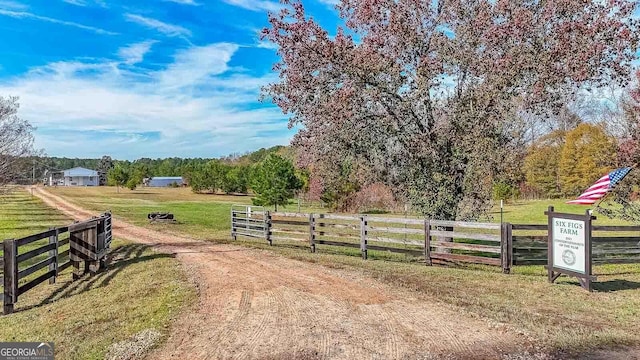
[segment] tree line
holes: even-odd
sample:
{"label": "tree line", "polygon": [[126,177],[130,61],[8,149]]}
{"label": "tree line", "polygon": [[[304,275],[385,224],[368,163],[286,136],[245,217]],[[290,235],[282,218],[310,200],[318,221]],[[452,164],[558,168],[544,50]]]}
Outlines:
{"label": "tree line", "polygon": [[[256,205],[271,206],[286,205],[295,195],[304,190],[304,185],[309,182],[307,173],[296,169],[291,159],[278,154],[290,155],[290,151],[282,146],[268,149],[262,149],[242,157],[233,156],[205,161],[192,161],[176,162],[182,165],[171,176],[181,176],[195,193],[204,193],[247,194],[251,192],[255,195],[252,202]],[[133,190],[143,183],[145,178],[153,177],[146,161],[112,161],[110,157],[106,156],[99,161],[98,168],[107,169],[107,184],[118,187],[125,187]]]}

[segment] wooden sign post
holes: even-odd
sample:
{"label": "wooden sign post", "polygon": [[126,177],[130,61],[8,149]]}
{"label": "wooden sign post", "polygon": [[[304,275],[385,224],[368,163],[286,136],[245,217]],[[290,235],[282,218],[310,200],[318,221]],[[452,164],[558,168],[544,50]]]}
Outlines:
{"label": "wooden sign post", "polygon": [[547,266],[549,282],[553,283],[561,274],[577,277],[582,287],[591,292],[592,288],[591,284],[596,278],[592,274],[592,220],[596,220],[588,211],[583,215],[559,213],[554,212],[554,208],[551,205],[545,213],[548,217],[548,264]]}

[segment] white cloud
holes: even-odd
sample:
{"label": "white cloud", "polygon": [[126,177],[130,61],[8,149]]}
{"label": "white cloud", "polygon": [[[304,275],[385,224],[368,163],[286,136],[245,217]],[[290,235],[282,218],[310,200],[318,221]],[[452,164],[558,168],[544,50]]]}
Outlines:
{"label": "white cloud", "polygon": [[279,46],[278,45],[274,43],[269,41],[263,40],[264,41],[259,41],[256,46],[256,47],[261,48],[274,50],[278,50],[279,48]]}
{"label": "white cloud", "polygon": [[174,63],[156,74],[159,81],[166,88],[180,88],[204,82],[208,80],[213,76],[221,74],[229,70],[228,64],[233,54],[238,50],[239,46],[235,44],[225,43],[218,43],[200,47],[193,47],[186,50],[180,51],[176,54]]}
{"label": "white cloud", "polygon": [[96,5],[105,8],[108,6],[104,0],[61,0],[64,2],[72,5],[84,7],[95,4]]}
{"label": "white cloud", "polygon": [[200,4],[193,0],[164,0],[162,1],[168,2],[172,2],[185,5],[191,5],[196,6],[200,5]]}
{"label": "white cloud", "polygon": [[[260,87],[276,80],[275,75],[253,76],[239,72],[228,64],[240,46],[227,43],[217,43],[199,47],[193,47],[179,51],[174,57],[173,62],[161,70],[148,70],[138,67],[134,69],[125,64],[135,56],[97,62],[75,61],[54,62],[31,70],[25,75],[0,83],[0,93],[20,96],[21,107],[20,115],[38,127],[36,135],[37,146],[44,147],[50,155],[89,156],[112,155],[119,158],[174,156],[216,156],[279,144],[286,144],[293,133],[286,132],[286,118],[277,107],[256,105]],[[87,134],[101,133],[99,140]],[[160,136],[149,136],[149,132]]]}
{"label": "white cloud", "polygon": [[119,49],[118,54],[123,61],[127,64],[131,65],[139,63],[143,60],[145,55],[149,52],[152,46],[157,41],[150,41],[152,40],[133,44]]}
{"label": "white cloud", "polygon": [[240,7],[248,10],[255,11],[269,11],[276,12],[282,9],[283,6],[277,2],[265,0],[222,0],[226,3],[231,5]]}
{"label": "white cloud", "polygon": [[19,2],[10,0],[0,0],[0,9],[13,10],[18,10],[16,11],[24,10],[28,9],[28,6]]}
{"label": "white cloud", "polygon": [[183,27],[176,25],[170,24],[151,18],[144,17],[139,15],[128,13],[124,15],[126,20],[149,28],[154,29],[168,36],[191,36],[191,31]]}
{"label": "white cloud", "polygon": [[99,34],[110,35],[117,35],[118,33],[113,32],[98,28],[77,23],[55,19],[53,18],[36,15],[32,13],[19,11],[14,11],[4,10],[0,9],[0,15],[6,16],[19,19],[29,19],[42,21],[66,26],[74,27],[85,30],[94,32]]}
{"label": "white cloud", "polygon": [[318,0],[319,2],[324,4],[333,6],[337,5],[342,1],[340,0]]}

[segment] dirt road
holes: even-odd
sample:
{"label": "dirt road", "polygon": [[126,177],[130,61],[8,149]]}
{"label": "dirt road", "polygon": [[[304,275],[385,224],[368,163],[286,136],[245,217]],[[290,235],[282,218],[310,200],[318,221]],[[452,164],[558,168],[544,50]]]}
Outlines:
{"label": "dirt road", "polygon": [[[389,286],[351,271],[330,269],[322,266],[285,258],[269,252],[228,245],[215,245],[201,241],[161,233],[114,220],[114,236],[132,241],[152,245],[159,251],[174,253],[198,286],[199,300],[197,307],[185,312],[173,326],[168,340],[148,356],[153,359],[408,359],[500,359],[505,353],[522,352],[525,341],[516,335],[491,327],[484,321],[472,318],[446,305],[398,288]],[[36,189],[34,193],[48,204],[77,219],[84,219],[94,214],[42,189]]]}

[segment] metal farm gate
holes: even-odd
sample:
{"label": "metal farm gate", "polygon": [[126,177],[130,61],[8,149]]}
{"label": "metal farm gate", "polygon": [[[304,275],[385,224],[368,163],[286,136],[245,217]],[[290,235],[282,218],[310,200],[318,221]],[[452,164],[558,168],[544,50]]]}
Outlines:
{"label": "metal farm gate", "polygon": [[255,238],[264,238],[271,244],[269,228],[270,217],[263,207],[261,206],[233,205],[231,211],[231,234],[233,239],[236,240],[238,235]]}

